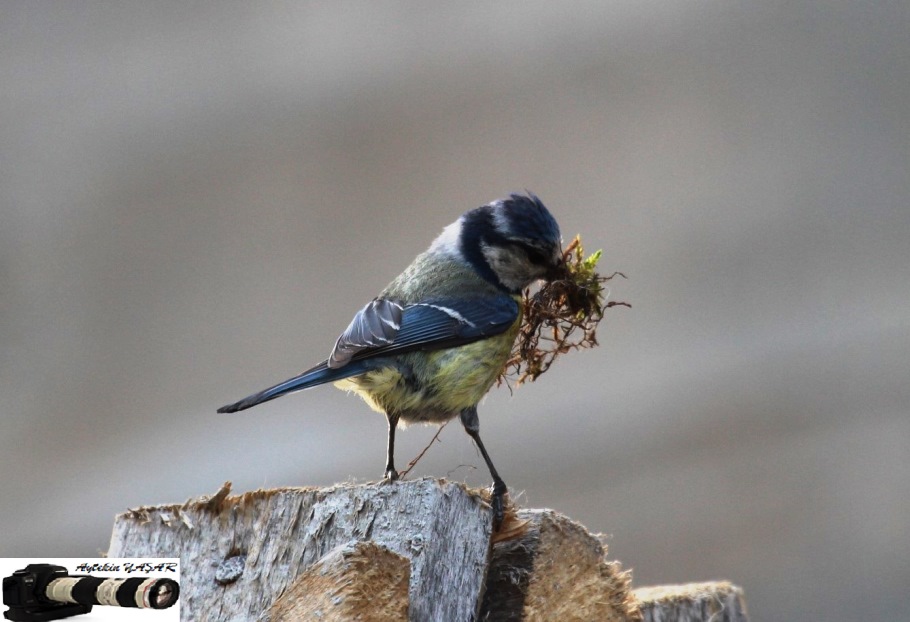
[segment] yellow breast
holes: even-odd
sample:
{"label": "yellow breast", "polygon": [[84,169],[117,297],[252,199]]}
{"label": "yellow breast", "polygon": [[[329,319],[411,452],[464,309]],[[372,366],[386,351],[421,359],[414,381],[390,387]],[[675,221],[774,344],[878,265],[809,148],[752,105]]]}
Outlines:
{"label": "yellow breast", "polygon": [[357,393],[376,411],[397,414],[405,421],[439,422],[454,417],[462,410],[476,405],[494,384],[509,357],[521,323],[521,313],[519,318],[505,333],[459,347],[440,350],[408,353],[397,357],[398,366],[382,368],[334,383],[339,388]]}

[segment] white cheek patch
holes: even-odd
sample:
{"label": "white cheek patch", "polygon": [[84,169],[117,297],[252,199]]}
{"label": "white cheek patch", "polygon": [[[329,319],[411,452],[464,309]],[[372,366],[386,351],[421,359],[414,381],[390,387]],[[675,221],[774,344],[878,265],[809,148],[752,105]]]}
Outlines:
{"label": "white cheek patch", "polygon": [[512,290],[520,290],[544,274],[541,268],[532,264],[524,253],[516,252],[509,252],[509,250],[483,244],[481,248],[484,257],[502,284]]}

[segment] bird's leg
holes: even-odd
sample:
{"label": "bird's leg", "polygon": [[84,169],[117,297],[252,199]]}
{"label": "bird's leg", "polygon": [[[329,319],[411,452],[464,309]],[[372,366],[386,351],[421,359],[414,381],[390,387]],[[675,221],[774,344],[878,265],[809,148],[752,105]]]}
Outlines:
{"label": "bird's leg", "polygon": [[462,411],[459,415],[467,433],[473,440],[483,457],[493,479],[491,490],[491,505],[493,513],[493,530],[497,532],[504,518],[504,497],[507,492],[507,487],[495,468],[479,436],[479,420],[476,407],[472,407]]}
{"label": "bird's leg", "polygon": [[399,479],[399,475],[394,465],[394,447],[395,433],[399,419],[398,415],[387,414],[388,424],[388,432],[387,457],[384,478],[389,481],[394,481]]}

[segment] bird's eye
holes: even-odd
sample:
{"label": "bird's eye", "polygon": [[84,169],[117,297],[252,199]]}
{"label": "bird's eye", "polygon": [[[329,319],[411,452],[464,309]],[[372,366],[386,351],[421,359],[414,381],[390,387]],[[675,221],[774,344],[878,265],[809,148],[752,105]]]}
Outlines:
{"label": "bird's eye", "polygon": [[524,248],[529,260],[534,264],[539,265],[545,265],[549,263],[548,258],[544,253],[536,249],[532,248]]}

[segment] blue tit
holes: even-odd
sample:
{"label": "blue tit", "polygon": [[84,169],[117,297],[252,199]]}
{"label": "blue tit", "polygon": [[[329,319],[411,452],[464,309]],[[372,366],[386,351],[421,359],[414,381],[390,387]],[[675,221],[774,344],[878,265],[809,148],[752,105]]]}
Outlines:
{"label": "blue tit", "polygon": [[480,438],[477,405],[498,378],[509,356],[521,323],[521,290],[541,279],[555,279],[565,272],[559,227],[539,197],[515,194],[469,211],[445,229],[395,280],[355,315],[347,329],[340,335],[327,359],[299,375],[218,410],[219,414],[237,412],[278,397],[329,382],[360,395],[373,409],[386,415],[389,424],[385,478],[392,481],[399,477],[394,464],[395,431],[399,423],[441,423],[458,416],[484,458],[493,479],[492,498],[495,525],[501,524],[506,486],[498,474]]}

